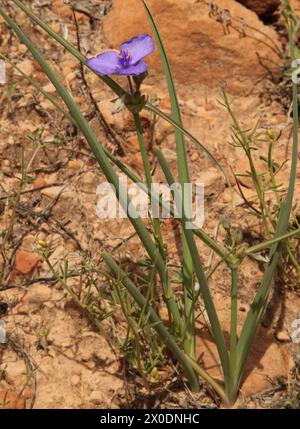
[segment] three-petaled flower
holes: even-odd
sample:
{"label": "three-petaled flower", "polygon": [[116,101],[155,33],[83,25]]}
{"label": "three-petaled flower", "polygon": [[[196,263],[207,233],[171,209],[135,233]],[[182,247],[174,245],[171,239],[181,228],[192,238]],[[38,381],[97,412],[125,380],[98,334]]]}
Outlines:
{"label": "three-petaled flower", "polygon": [[148,66],[142,59],[154,51],[154,44],[152,38],[147,33],[143,33],[128,40],[121,44],[120,51],[110,50],[89,59],[86,62],[91,69],[97,73],[105,75],[114,74],[130,76],[137,76],[146,72]]}

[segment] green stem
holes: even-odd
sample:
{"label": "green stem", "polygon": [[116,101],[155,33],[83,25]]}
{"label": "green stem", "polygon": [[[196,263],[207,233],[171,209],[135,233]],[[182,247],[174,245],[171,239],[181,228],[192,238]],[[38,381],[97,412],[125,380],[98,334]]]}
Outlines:
{"label": "green stem", "polygon": [[287,233],[275,238],[271,240],[266,241],[257,245],[242,249],[242,253],[245,255],[249,255],[257,253],[271,247],[275,244],[298,235],[300,234],[300,229],[296,229],[298,230],[291,231]]}
{"label": "green stem", "polygon": [[[231,368],[224,335],[222,329],[208,285],[207,280],[198,251],[193,232],[191,229],[186,228],[186,224],[188,220],[185,215],[185,211],[183,209],[181,221],[184,233],[192,260],[195,271],[200,287],[200,291],[204,301],[206,310],[218,351],[224,375],[225,385],[229,384],[232,378],[231,373]],[[174,182],[174,178],[162,153],[157,148],[156,153],[160,164],[170,187]],[[180,195],[176,195],[176,200],[182,204],[182,200]]]}
{"label": "green stem", "polygon": [[[149,315],[149,319],[162,341],[181,365],[184,370],[189,382],[189,387],[193,392],[197,392],[199,388],[198,380],[192,367],[183,352],[178,346],[170,333],[164,326],[161,320],[152,307],[148,304],[147,310]],[[137,303],[141,309],[144,309],[147,304],[144,297],[125,273],[115,262],[109,254],[106,253],[102,256],[116,278],[121,281]]]}
{"label": "green stem", "polygon": [[[152,187],[152,179],[151,168],[147,152],[144,141],[142,127],[140,117],[138,113],[133,114],[135,123],[137,135],[139,143],[142,158],[148,191],[150,190],[150,205],[151,207],[152,197],[151,189]],[[158,218],[152,217],[152,223],[155,237],[158,244],[159,250],[162,258],[165,262],[165,276],[162,282],[165,297],[172,297],[175,302],[173,293],[168,276],[168,273],[162,235],[161,233],[160,222]],[[181,319],[177,304],[175,307],[172,303],[173,309],[170,309],[177,319],[179,320]],[[180,332],[182,332],[182,325],[180,328]]]}
{"label": "green stem", "polygon": [[238,291],[238,268],[232,268],[231,271],[231,314],[230,337],[230,358],[232,373],[234,374],[236,369],[237,355],[237,325],[238,303],[237,297]]}
{"label": "green stem", "polygon": [[[195,323],[194,312],[192,306],[194,291],[193,264],[186,238],[184,234],[182,235],[183,270],[184,304],[184,310],[187,326],[186,338],[184,340],[184,347],[187,353],[194,358],[195,355]],[[143,0],[144,7],[154,34],[160,54],[167,83],[171,106],[173,120],[180,125],[182,124],[181,118],[181,114],[177,97],[176,90],[167,54],[162,41],[159,31],[152,14],[146,2]],[[175,136],[179,181],[182,189],[183,209],[187,211],[189,217],[192,210],[189,192],[184,189],[185,185],[190,183],[188,160],[186,145],[184,135],[181,130],[175,129]]]}
{"label": "green stem", "polygon": [[[142,128],[140,117],[138,113],[133,114],[138,139],[145,173],[146,179],[147,188],[149,192],[150,202],[150,208],[152,201],[152,179],[151,168],[147,151],[145,146]],[[161,233],[160,222],[158,218],[154,217],[152,221],[154,233],[159,246],[160,252],[165,261],[166,258],[164,247],[163,239]]]}
{"label": "green stem", "polygon": [[225,405],[229,404],[227,395],[226,394],[223,388],[205,371],[191,358],[187,355],[186,354],[186,358],[196,373],[209,384],[210,384],[223,401]]}

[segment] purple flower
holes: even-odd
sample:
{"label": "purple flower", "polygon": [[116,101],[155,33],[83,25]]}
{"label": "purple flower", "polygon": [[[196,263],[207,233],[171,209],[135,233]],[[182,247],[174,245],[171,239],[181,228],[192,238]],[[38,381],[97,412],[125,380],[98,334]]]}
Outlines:
{"label": "purple flower", "polygon": [[120,52],[113,50],[108,51],[86,60],[87,65],[94,71],[100,74],[105,75],[114,74],[132,76],[137,76],[146,72],[147,70],[147,64],[141,60],[154,51],[154,44],[152,38],[146,33],[145,33],[132,38],[120,45]]}

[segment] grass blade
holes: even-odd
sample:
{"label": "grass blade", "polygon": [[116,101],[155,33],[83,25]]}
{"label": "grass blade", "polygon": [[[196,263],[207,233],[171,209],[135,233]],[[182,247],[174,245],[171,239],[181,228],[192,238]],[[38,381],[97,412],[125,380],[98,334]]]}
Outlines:
{"label": "grass blade", "polygon": [[[192,230],[184,228],[184,224],[188,221],[183,212],[182,220],[183,228],[189,250],[192,257],[196,275],[200,286],[200,291],[203,298],[211,327],[218,351],[224,375],[225,382],[225,386],[228,387],[231,379],[231,370],[229,360],[229,356],[227,351],[225,339],[219,319],[215,308],[201,261]],[[175,182],[174,178],[170,170],[166,160],[161,152],[157,148],[156,153],[160,165],[170,186]],[[176,200],[182,202],[181,196],[177,196]]]}
{"label": "grass blade", "polygon": [[[120,268],[109,254],[105,252],[103,258],[113,273],[116,279],[120,280],[137,303],[141,309],[145,309],[146,304],[149,315],[149,319],[162,341],[169,349],[173,355],[182,366],[189,381],[189,388],[196,393],[199,389],[198,380],[192,366],[187,359],[182,350],[181,350],[172,336],[164,326],[161,320],[151,306],[147,304],[145,298],[123,270]],[[201,370],[201,375],[206,381],[210,382],[211,378],[204,370]]]}
{"label": "grass blade", "polygon": [[[183,261],[184,306],[184,310],[187,326],[185,345],[185,350],[193,359],[195,356],[195,324],[194,313],[192,307],[194,291],[193,268],[192,258],[184,235],[182,237]],[[168,87],[172,110],[172,119],[181,126],[181,116],[175,87],[168,58],[155,22],[150,10],[146,2],[142,0],[157,43],[161,58]],[[175,134],[177,157],[179,180],[184,191],[184,184],[190,183],[189,170],[187,156],[186,146],[183,133],[179,130],[175,128]],[[188,191],[183,192],[183,208],[189,215],[191,211],[190,196]]]}

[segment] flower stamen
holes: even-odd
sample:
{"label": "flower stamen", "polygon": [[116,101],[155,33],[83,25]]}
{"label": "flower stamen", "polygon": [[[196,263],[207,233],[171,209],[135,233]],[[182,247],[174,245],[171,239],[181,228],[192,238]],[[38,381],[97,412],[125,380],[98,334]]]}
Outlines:
{"label": "flower stamen", "polygon": [[121,50],[119,56],[122,67],[126,68],[127,67],[130,65],[130,61],[131,57],[130,53],[128,49],[124,50]]}

